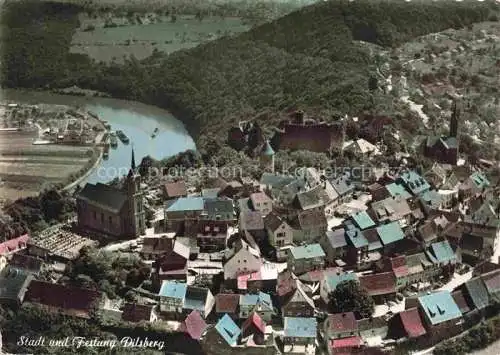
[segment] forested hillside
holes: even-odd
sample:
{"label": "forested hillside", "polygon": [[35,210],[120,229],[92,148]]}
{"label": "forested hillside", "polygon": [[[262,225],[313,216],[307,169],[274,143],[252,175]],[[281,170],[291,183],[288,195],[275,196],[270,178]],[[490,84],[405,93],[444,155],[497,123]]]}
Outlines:
{"label": "forested hillside", "polygon": [[[272,123],[275,114],[293,106],[300,106],[306,109],[328,108],[339,113],[356,113],[373,108],[369,99],[368,80],[371,70],[370,46],[360,44],[359,40],[386,46],[395,46],[415,36],[495,18],[498,7],[493,1],[486,2],[426,1],[399,2],[380,0],[334,1],[324,2],[302,9],[274,22],[256,28],[237,37],[226,37],[204,45],[165,56],[159,53],[143,61],[132,59],[122,65],[94,63],[84,56],[68,53],[72,29],[77,25],[76,6],[33,3],[26,0],[16,2],[3,11],[4,34],[2,84],[12,87],[51,88],[75,85],[106,92],[116,97],[138,100],[169,109],[185,122],[202,150],[207,142],[224,140],[228,124],[265,112],[269,113],[266,123]],[[381,98],[376,101],[378,112],[385,110],[384,104],[391,98]]]}

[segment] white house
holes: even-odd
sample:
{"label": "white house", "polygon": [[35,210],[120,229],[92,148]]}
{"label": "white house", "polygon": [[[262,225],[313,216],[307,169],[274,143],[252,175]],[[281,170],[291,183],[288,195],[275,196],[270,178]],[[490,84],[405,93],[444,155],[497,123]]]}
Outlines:
{"label": "white house", "polygon": [[242,274],[247,274],[260,271],[262,264],[262,262],[259,251],[249,246],[245,241],[240,239],[241,240],[236,241],[233,249],[227,257],[224,263],[224,280],[237,279],[238,276]]}

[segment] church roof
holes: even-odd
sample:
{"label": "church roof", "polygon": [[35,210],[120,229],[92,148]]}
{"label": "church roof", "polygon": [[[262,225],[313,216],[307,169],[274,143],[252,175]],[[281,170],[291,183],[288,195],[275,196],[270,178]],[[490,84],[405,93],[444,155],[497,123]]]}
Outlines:
{"label": "church roof", "polygon": [[120,190],[110,186],[101,183],[93,184],[87,183],[83,189],[78,193],[77,199],[85,201],[88,203],[110,211],[116,213],[120,211],[128,199],[127,194]]}

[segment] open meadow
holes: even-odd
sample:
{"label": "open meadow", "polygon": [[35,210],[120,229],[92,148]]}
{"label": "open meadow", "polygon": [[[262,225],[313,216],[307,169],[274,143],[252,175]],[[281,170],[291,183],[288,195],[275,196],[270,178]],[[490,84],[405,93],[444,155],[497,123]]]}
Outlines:
{"label": "open meadow", "polygon": [[65,184],[86,166],[92,163],[94,154],[93,148],[87,147],[52,145],[32,145],[33,139],[37,136],[36,132],[5,132],[0,132],[0,199],[7,199],[14,200],[21,197],[35,195],[44,188],[52,184]]}
{"label": "open meadow", "polygon": [[194,47],[201,43],[227,35],[243,32],[249,29],[249,25],[244,25],[240,18],[229,17],[223,18],[213,16],[199,19],[191,15],[176,16],[174,21],[169,17],[164,16],[146,17],[139,19],[114,18],[111,25],[101,18],[90,18],[83,13],[80,17],[81,26],[75,33],[72,40],[71,52],[76,53],[86,54],[97,61],[109,62],[114,59],[119,62],[125,57],[133,56],[139,60],[151,56],[155,49],[168,54],[182,49]]}

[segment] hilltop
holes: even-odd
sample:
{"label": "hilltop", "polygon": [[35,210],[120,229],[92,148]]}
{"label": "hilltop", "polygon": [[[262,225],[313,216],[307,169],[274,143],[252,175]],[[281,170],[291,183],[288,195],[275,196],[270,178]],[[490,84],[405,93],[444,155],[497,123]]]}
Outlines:
{"label": "hilltop", "polygon": [[[304,8],[275,21],[263,25],[237,36],[225,37],[194,48],[165,55],[159,52],[141,62],[133,58],[122,64],[106,64],[93,62],[83,55],[68,53],[72,31],[78,24],[74,14],[80,10],[74,6],[65,4],[67,14],[61,18],[59,11],[46,15],[42,27],[34,9],[26,14],[12,8],[2,21],[7,25],[16,23],[3,37],[8,41],[1,60],[6,64],[1,84],[12,87],[49,88],[77,86],[109,93],[115,97],[137,100],[167,108],[185,122],[202,153],[208,145],[222,146],[229,126],[239,120],[262,116],[265,128],[277,122],[280,113],[292,107],[299,107],[312,112],[328,112],[328,116],[347,113],[356,114],[370,110],[380,113],[405,116],[392,95],[378,94],[378,99],[371,102],[368,81],[375,70],[380,46],[387,48],[395,47],[417,36],[450,28],[460,28],[476,22],[498,19],[498,7],[494,2],[418,1],[397,3],[383,0],[374,1],[360,0],[355,2],[341,1],[322,2]],[[45,14],[51,9],[50,4],[38,5]],[[33,33],[37,33],[39,41],[33,41]],[[16,6],[26,6],[29,2],[23,1]]]}

